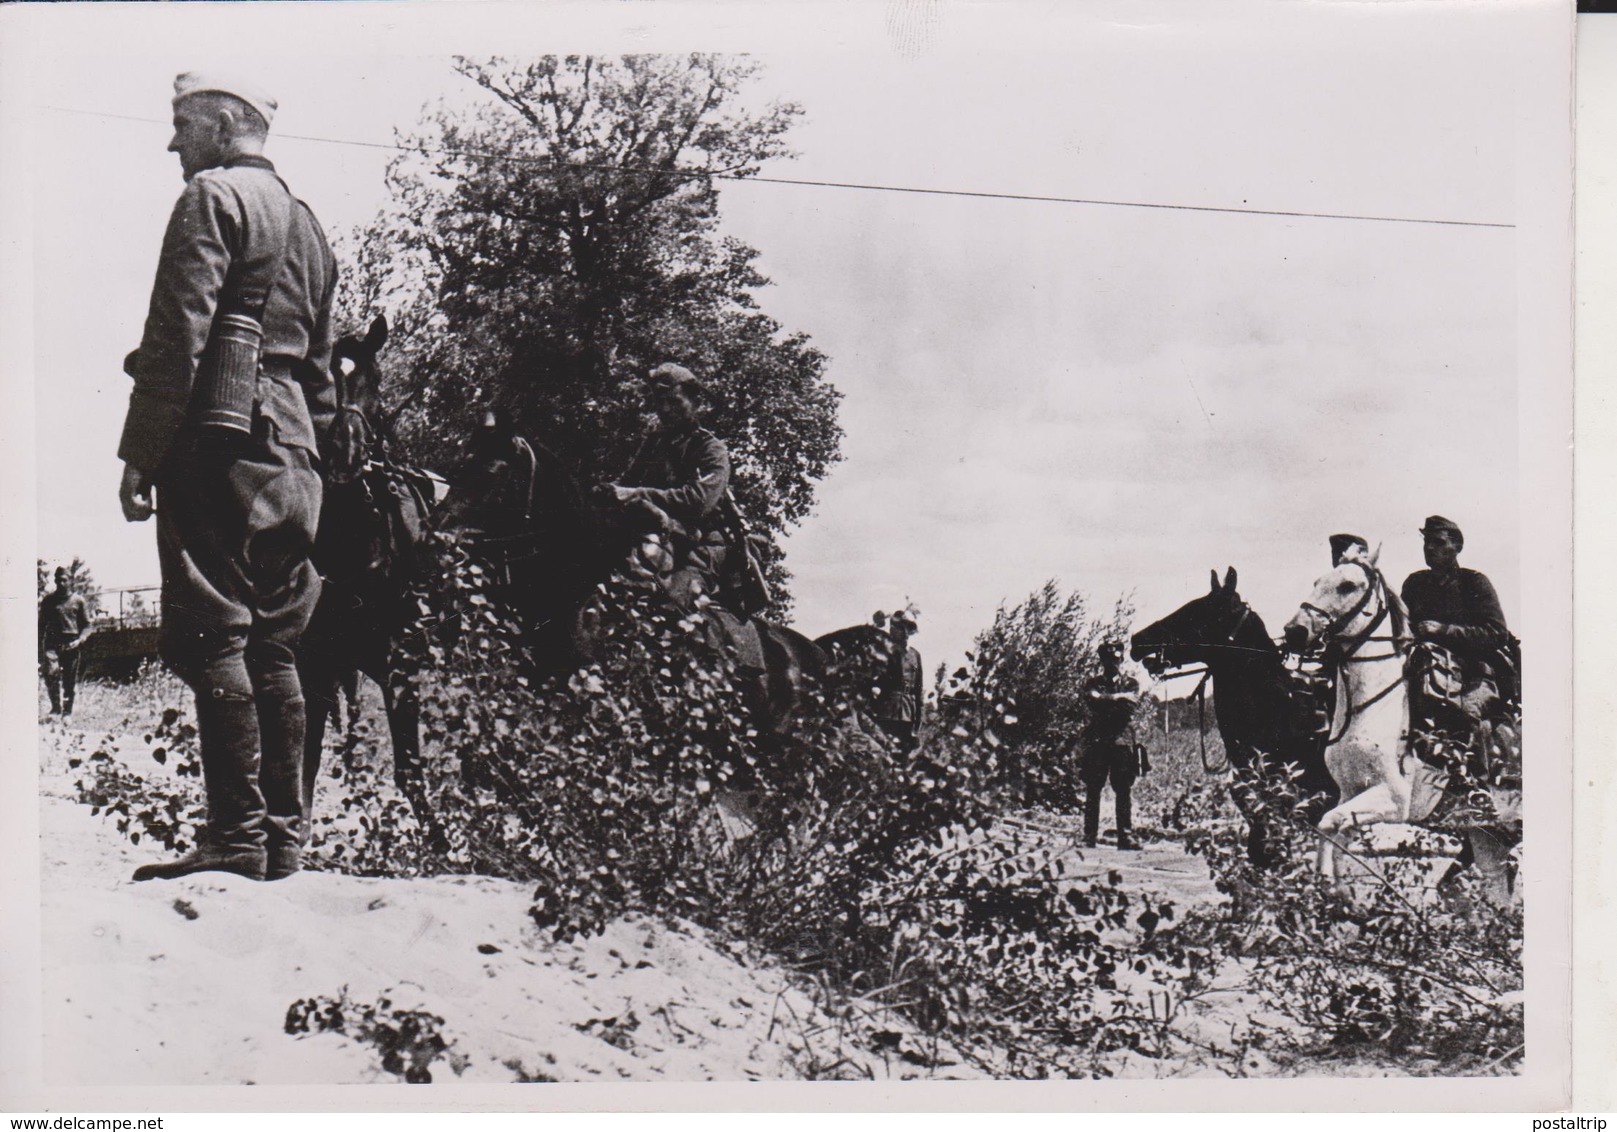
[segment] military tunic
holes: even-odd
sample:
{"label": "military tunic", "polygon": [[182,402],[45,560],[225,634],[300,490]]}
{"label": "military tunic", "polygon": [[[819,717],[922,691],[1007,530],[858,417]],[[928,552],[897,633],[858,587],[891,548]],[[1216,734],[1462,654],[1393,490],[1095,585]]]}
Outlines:
{"label": "military tunic", "polygon": [[659,429],[651,434],[618,483],[632,490],[631,499],[657,506],[672,522],[671,535],[674,541],[675,567],[669,593],[677,605],[688,606],[698,591],[716,595],[726,556],[726,542],[721,519],[721,503],[729,486],[730,460],[726,445],[707,429],[695,426],[671,432]]}
{"label": "military tunic", "polygon": [[[1422,727],[1436,725],[1435,712],[1447,698],[1473,721],[1481,721],[1499,702],[1499,687],[1492,661],[1498,650],[1509,642],[1509,632],[1492,582],[1479,571],[1458,567],[1448,572],[1428,569],[1415,572],[1405,580],[1401,593],[1412,624],[1427,621],[1439,623],[1440,629],[1418,644],[1410,662],[1416,714]],[[1444,681],[1427,677],[1428,670],[1445,666],[1445,650],[1457,661],[1461,677],[1457,695],[1439,693]]]}
{"label": "military tunic", "polygon": [[[119,450],[121,459],[152,477],[157,489],[158,545],[162,576],[161,655],[197,691],[212,832],[218,841],[254,844],[269,795],[269,823],[283,839],[297,822],[300,771],[269,737],[293,726],[303,709],[293,652],[319,597],[319,578],[310,560],[322,500],[316,441],[335,413],[335,387],[329,371],[336,267],[322,229],[306,205],[294,199],[267,159],[243,155],[194,175],[176,203],[165,234],[141,345],[125,362],[134,384]],[[213,445],[189,419],[197,380],[218,314],[240,309],[239,284],[249,265],[278,262],[262,313],[263,344],[250,438],[230,450]],[[261,794],[255,749],[249,766],[231,768],[227,790],[218,737],[211,752],[204,699],[254,705],[265,737]],[[230,743],[257,745],[253,721],[232,717],[213,732],[240,732]]]}
{"label": "military tunic", "polygon": [[876,705],[875,712],[879,724],[908,750],[915,745],[923,692],[922,657],[914,647],[906,647],[896,651],[883,678],[883,693]]}
{"label": "military tunic", "polygon": [[55,588],[43,598],[39,607],[39,659],[53,711],[71,712],[76,696],[76,682],[81,656],[79,648],[90,634],[91,621],[86,601],[82,595]]}

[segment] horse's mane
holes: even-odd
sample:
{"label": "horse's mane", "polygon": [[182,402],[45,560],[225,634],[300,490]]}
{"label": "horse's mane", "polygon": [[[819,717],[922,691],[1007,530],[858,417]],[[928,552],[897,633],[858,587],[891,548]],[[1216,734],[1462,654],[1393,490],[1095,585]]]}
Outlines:
{"label": "horse's mane", "polygon": [[1387,603],[1393,627],[1394,646],[1400,652],[1407,651],[1413,639],[1409,624],[1409,613],[1401,595],[1388,584],[1384,575],[1378,572]]}

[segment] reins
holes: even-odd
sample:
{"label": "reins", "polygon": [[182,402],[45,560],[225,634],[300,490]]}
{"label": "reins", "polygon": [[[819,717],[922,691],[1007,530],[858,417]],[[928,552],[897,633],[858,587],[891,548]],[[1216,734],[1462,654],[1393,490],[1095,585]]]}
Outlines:
{"label": "reins", "polygon": [[[1333,639],[1340,665],[1361,664],[1403,657],[1402,619],[1380,571],[1362,560],[1346,559],[1366,572],[1367,588],[1351,610],[1333,620],[1326,610],[1305,601],[1300,608],[1328,620],[1328,626],[1321,634],[1321,639]],[[1347,735],[1355,717],[1384,699],[1405,682],[1406,676],[1400,665],[1399,677],[1367,700],[1354,704],[1350,694],[1344,694],[1346,702],[1341,729],[1335,736],[1327,734],[1326,747],[1336,745]],[[1334,641],[1336,634],[1364,611],[1369,602],[1378,595],[1381,600],[1379,609],[1363,632],[1347,640]],[[1384,654],[1361,656],[1358,651],[1371,641],[1392,643],[1393,651]],[[1376,636],[1375,632],[1391,616],[1394,630],[1392,636]]]}

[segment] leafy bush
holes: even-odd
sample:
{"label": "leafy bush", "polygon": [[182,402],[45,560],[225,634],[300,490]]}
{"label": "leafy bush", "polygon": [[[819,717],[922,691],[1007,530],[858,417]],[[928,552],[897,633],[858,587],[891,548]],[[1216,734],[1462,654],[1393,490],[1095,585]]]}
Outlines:
{"label": "leafy bush", "polygon": [[426,1010],[400,1007],[393,1000],[398,991],[385,990],[374,1004],[353,1001],[344,986],[336,997],[319,996],[297,1000],[287,1010],[283,1031],[294,1036],[319,1033],[338,1033],[378,1050],[383,1070],[403,1079],[407,1083],[432,1083],[432,1066],[442,1058],[458,1076],[470,1063],[441,1033],[446,1020]]}
{"label": "leafy bush", "polygon": [[993,731],[1000,745],[995,790],[1011,805],[1069,808],[1082,801],[1076,774],[1079,759],[1076,747],[1089,713],[1082,692],[1085,681],[1100,670],[1095,650],[1104,638],[1125,638],[1131,611],[1121,600],[1107,621],[1090,616],[1085,598],[1076,591],[1064,597],[1052,579],[1018,605],[998,610],[993,624],[978,636],[966,665],[953,675],[955,690],[946,702],[970,716],[988,712],[997,717]]}
{"label": "leafy bush", "polygon": [[174,852],[185,852],[195,844],[198,832],[205,824],[205,805],[201,789],[200,748],[195,727],[180,707],[164,708],[156,725],[143,738],[155,763],[169,766],[175,779],[157,782],[129,767],[112,753],[118,736],[110,735],[87,757],[75,753],[68,758],[68,767],[79,772],[74,781],[74,799],[91,807],[92,815],[104,814],[115,819],[117,830],[137,846],[144,838]]}
{"label": "leafy bush", "polygon": [[1253,791],[1275,821],[1293,830],[1299,845],[1277,868],[1255,869],[1247,860],[1239,827],[1217,822],[1193,834],[1186,847],[1206,859],[1219,889],[1232,897],[1228,904],[1187,916],[1187,932],[1213,950],[1241,958],[1249,986],[1266,1010],[1290,1022],[1292,1030],[1270,1032],[1262,1045],[1293,1052],[1370,1052],[1425,1058],[1445,1073],[1495,1068],[1520,1056],[1523,1047],[1522,958],[1523,921],[1520,907],[1497,908],[1483,898],[1479,877],[1460,872],[1434,893],[1428,874],[1446,849],[1443,835],[1422,829],[1394,855],[1368,855],[1364,845],[1349,845],[1344,851],[1360,875],[1349,894],[1338,894],[1315,873],[1309,851],[1316,835],[1296,819],[1296,798],[1264,785]]}

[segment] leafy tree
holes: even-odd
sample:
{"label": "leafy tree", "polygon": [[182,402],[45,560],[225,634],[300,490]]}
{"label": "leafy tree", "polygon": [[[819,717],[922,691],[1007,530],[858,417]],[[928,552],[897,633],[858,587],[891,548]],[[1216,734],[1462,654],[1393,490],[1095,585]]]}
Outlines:
{"label": "leafy tree", "polygon": [[626,468],[644,430],[639,380],[652,364],[676,359],[708,380],[717,397],[708,425],[730,445],[736,500],[768,544],[764,557],[778,583],[786,580],[778,542],[812,507],[814,486],[839,457],[838,392],[825,380],[826,357],[759,309],[755,294],[770,282],[756,268],[757,250],[719,233],[719,178],[751,177],[766,161],[791,155],[782,139],[801,109],[789,102],[749,109],[741,96],[759,68],[735,56],[697,55],[549,56],[526,62],[457,60],[456,69],[489,97],[477,105],[435,110],[388,173],[394,201],[352,248],[344,307],[356,325],[380,306],[394,324],[393,381],[383,397],[400,406],[397,432],[415,459],[448,466],[470,426],[472,402],[505,407],[523,432],[552,449],[588,483],[608,480]]}

